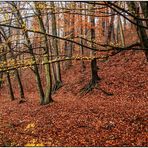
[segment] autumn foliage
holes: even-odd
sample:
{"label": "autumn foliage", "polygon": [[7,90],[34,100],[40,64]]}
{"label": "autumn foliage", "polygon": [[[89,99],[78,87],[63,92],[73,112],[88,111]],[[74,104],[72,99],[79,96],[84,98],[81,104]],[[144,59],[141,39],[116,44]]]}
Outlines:
{"label": "autumn foliage", "polygon": [[61,147],[74,146],[89,146],[93,147],[106,146],[147,146],[148,139],[147,134],[148,129],[147,125],[148,119],[147,112],[148,100],[148,82],[147,78],[148,68],[147,19],[147,11],[142,8],[147,8],[147,2],[71,2],[15,2],[0,2],[0,13],[1,17],[0,26],[0,146],[17,146],[32,147],[57,146]]}

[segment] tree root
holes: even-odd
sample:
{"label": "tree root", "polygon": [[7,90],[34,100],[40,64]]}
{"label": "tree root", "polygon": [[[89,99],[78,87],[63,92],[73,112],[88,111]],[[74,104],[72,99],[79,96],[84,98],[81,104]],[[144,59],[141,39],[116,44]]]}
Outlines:
{"label": "tree root", "polygon": [[63,86],[62,83],[63,82],[57,81],[54,85],[52,89],[52,94],[53,94],[59,89]]}
{"label": "tree root", "polygon": [[26,102],[26,100],[22,99],[21,98],[18,102],[18,104],[21,104]]}
{"label": "tree root", "polygon": [[80,90],[81,95],[82,94],[86,94],[93,90],[96,86],[98,82],[98,80],[94,81],[91,81]]}
{"label": "tree root", "polygon": [[109,92],[106,91],[99,87],[98,89],[100,89],[105,95],[109,96],[113,96],[113,93]]}
{"label": "tree root", "polygon": [[85,95],[91,91],[95,88],[101,90],[104,94],[108,96],[112,96],[114,94],[109,92],[108,92],[104,90],[100,87],[98,87],[98,80],[94,80],[96,81],[91,81],[80,90],[81,95]]}

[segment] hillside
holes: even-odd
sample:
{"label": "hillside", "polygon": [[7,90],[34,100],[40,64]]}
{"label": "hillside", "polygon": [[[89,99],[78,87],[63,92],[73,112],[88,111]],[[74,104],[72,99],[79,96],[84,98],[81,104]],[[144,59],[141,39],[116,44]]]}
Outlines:
{"label": "hillside", "polygon": [[80,61],[74,61],[72,67],[68,70],[62,72],[63,87],[58,90],[53,96],[54,102],[48,105],[43,106],[39,105],[38,96],[36,92],[36,89],[28,75],[27,71],[22,74],[27,76],[26,77],[22,84],[26,85],[27,92],[26,97],[26,102],[19,104],[17,99],[14,101],[10,101],[5,87],[1,90],[0,103],[0,146],[76,146],[147,146],[148,137],[147,136],[148,129],[147,125],[148,117],[148,108],[147,110],[148,102],[148,80],[147,76],[148,72],[148,63],[146,62],[144,54],[140,51],[127,51],[110,58],[109,60],[103,63],[98,63],[99,68],[98,73],[101,78],[101,80],[96,87],[89,93],[81,95],[80,90],[89,82],[90,76],[89,71],[90,73],[89,61],[85,62],[86,66],[86,70],[82,72]]}

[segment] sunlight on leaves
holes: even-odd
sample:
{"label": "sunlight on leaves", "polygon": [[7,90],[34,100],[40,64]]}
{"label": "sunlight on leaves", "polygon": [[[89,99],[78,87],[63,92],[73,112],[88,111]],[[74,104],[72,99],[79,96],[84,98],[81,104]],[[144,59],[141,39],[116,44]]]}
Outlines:
{"label": "sunlight on leaves", "polygon": [[28,143],[23,146],[31,147],[38,146],[45,146],[45,144],[41,143],[37,143],[37,139],[33,139]]}
{"label": "sunlight on leaves", "polygon": [[24,146],[29,147],[40,146],[38,147],[46,146],[42,143],[37,143],[39,144],[32,143],[28,143],[25,145]]}
{"label": "sunlight on leaves", "polygon": [[34,147],[36,145],[32,143],[33,144],[29,143],[25,144],[27,145],[23,145],[26,147]]}
{"label": "sunlight on leaves", "polygon": [[36,146],[46,146],[42,143],[38,143],[40,144],[36,144]]}
{"label": "sunlight on leaves", "polygon": [[33,123],[31,123],[27,125],[25,129],[25,130],[30,129],[35,127],[35,124]]}

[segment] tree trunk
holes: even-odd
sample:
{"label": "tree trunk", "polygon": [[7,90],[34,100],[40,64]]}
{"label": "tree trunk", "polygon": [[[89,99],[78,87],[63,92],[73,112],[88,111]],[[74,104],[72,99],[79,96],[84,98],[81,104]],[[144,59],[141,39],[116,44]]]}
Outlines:
{"label": "tree trunk", "polygon": [[[114,16],[111,16],[110,24],[109,25],[108,32],[107,36],[106,41],[107,44],[111,42],[111,36],[114,30],[114,17],[116,16],[112,15]],[[111,10],[111,13],[113,13],[113,10]]]}
{"label": "tree trunk", "polygon": [[[91,74],[92,78],[91,76],[92,80],[93,83],[99,80],[100,80],[100,79],[97,73],[98,67],[97,68],[97,63],[96,59],[93,59],[91,62]],[[92,43],[91,44],[92,48],[96,49],[94,48],[96,48],[94,43],[92,42],[94,42],[96,38],[95,33],[95,17],[93,16],[90,17],[91,27],[91,39]],[[96,54],[95,51],[91,51],[91,55],[94,56]],[[95,4],[91,6],[93,7],[91,8],[94,8]]]}
{"label": "tree trunk", "polygon": [[97,73],[98,69],[97,67],[97,63],[96,59],[92,59],[94,60],[91,60],[91,79],[92,83],[96,83],[96,81],[100,80],[100,79]]}
{"label": "tree trunk", "polygon": [[124,49],[125,45],[125,40],[123,30],[123,28],[120,16],[118,16],[119,26],[119,28],[120,32],[119,30],[121,40],[121,44]]}
{"label": "tree trunk", "polygon": [[[15,99],[12,86],[10,75],[8,70],[7,72],[6,70],[6,74],[8,85],[10,97],[12,101]],[[3,59],[2,59],[5,63],[4,67],[5,65],[7,68],[7,59],[6,55],[7,57],[6,53],[3,57]],[[4,51],[4,47],[2,50],[2,52],[3,52],[7,51],[7,47]],[[2,43],[2,39],[0,36],[0,43]]]}
{"label": "tree trunk", "polygon": [[12,87],[10,76],[9,72],[7,72],[7,75],[6,73],[7,77],[8,85],[10,97],[12,101],[15,100],[15,99]]}
{"label": "tree trunk", "polygon": [[16,78],[18,82],[18,86],[19,90],[20,98],[23,99],[25,98],[24,93],[23,87],[19,73],[17,69],[15,71]]}
{"label": "tree trunk", "polygon": [[[90,84],[87,84],[84,88],[83,87],[81,91],[82,93],[84,92],[88,93],[90,91],[94,88],[100,79],[97,72],[98,72],[97,62],[95,58],[93,60],[92,59],[90,64],[91,70],[91,79],[89,83]],[[95,33],[95,17],[93,15],[95,13],[92,13],[92,14],[90,17],[91,28],[90,33],[92,43],[91,41],[91,46],[94,50],[96,48],[94,43],[96,38]],[[91,56],[95,56],[96,52],[95,54],[95,51],[91,51],[90,54]],[[90,9],[91,11],[95,6],[95,4],[91,6]]]}
{"label": "tree trunk", "polygon": [[[54,89],[58,89],[61,85],[62,84],[61,77],[60,63],[58,61],[56,64],[55,62],[56,77],[55,87],[57,87]],[[55,8],[54,2],[51,2],[52,12],[51,17],[52,15],[52,35],[57,36],[57,30],[56,23]],[[53,48],[54,48],[53,52],[56,58],[56,55],[58,57],[59,56],[58,41],[57,39],[53,38],[52,42],[53,44]]]}
{"label": "tree trunk", "polygon": [[[65,28],[66,32],[65,30],[65,36],[69,36],[69,37],[72,41],[74,34],[74,15],[72,14],[67,14],[67,18],[66,18],[65,22],[64,26],[65,24]],[[72,42],[65,41],[65,55],[69,57],[72,57],[73,51],[73,47],[74,47]],[[69,60],[65,62],[65,69],[67,69],[71,67],[72,65],[72,60]]]}
{"label": "tree trunk", "polygon": [[[20,98],[23,99],[25,98],[24,93],[23,87],[20,76],[18,69],[15,69],[15,76],[17,80],[18,84],[19,94],[20,94]],[[10,52],[11,56],[15,63],[16,65],[17,61],[16,58],[11,47],[11,43],[7,43],[6,46],[7,44],[8,49]],[[5,41],[6,42],[8,37],[6,36],[5,32],[1,27],[2,34]],[[9,33],[10,35],[10,30]]]}
{"label": "tree trunk", "polygon": [[3,78],[3,72],[0,72],[0,88],[2,88]]}
{"label": "tree trunk", "polygon": [[[37,86],[40,98],[40,103],[43,104],[44,100],[44,92],[42,87],[40,75],[38,69],[36,62],[36,60],[35,56],[33,52],[33,48],[30,40],[28,35],[28,31],[27,33],[24,29],[23,32],[27,43],[29,52],[32,58],[32,61],[34,61],[34,69],[35,77],[37,84]],[[16,11],[16,12],[15,14],[18,19],[19,21],[20,19],[20,25],[23,27],[24,22],[20,12],[19,9],[18,10],[15,4],[15,3],[12,4],[14,5],[12,5]]]}
{"label": "tree trunk", "polygon": [[[143,14],[145,19],[148,19],[148,2],[141,1],[140,4],[140,5],[142,9]],[[146,24],[148,27],[148,20],[146,20]]]}
{"label": "tree trunk", "polygon": [[[148,36],[145,28],[143,28],[139,26],[138,25],[139,25],[143,26],[143,22],[141,20],[137,19],[135,19],[136,24],[137,22],[137,30],[140,41],[143,48],[147,48],[144,50],[144,52],[148,63],[148,49],[147,51],[148,47]],[[138,18],[139,16],[139,9],[138,2],[131,2],[127,3],[130,10],[134,11],[135,15],[136,13]],[[143,4],[143,5],[140,6],[144,9],[147,9],[146,5]],[[147,14],[144,13],[144,17],[147,17]],[[141,1],[140,3],[142,3]]]}
{"label": "tree trunk", "polygon": [[48,39],[47,39],[45,27],[43,21],[41,17],[41,12],[39,8],[38,9],[38,4],[39,3],[35,2],[35,6],[37,14],[38,22],[39,22],[40,30],[44,33],[43,38],[44,36],[44,46],[45,44],[44,53],[45,51],[44,58],[44,62],[46,63],[45,66],[45,71],[46,83],[46,87],[45,94],[44,103],[42,104],[47,104],[51,102],[53,102],[51,95],[52,87],[51,73],[50,64],[48,63],[49,59],[49,52]]}
{"label": "tree trunk", "polygon": [[[7,82],[9,90],[9,94],[10,94],[11,101],[15,100],[13,89],[10,76],[9,71],[6,71]],[[4,57],[4,61],[6,64],[5,66],[7,67],[7,58],[5,54]]]}
{"label": "tree trunk", "polygon": [[[85,29],[84,32],[83,34],[83,24],[82,25],[83,21],[82,16],[80,16],[81,27],[80,30],[80,34],[82,37],[84,33],[84,37],[85,35]],[[84,54],[84,48],[82,45],[80,48],[80,55],[83,56]],[[81,60],[82,70],[83,72],[85,69],[85,65],[83,60]],[[80,39],[80,44],[83,45],[84,43],[81,37]],[[82,9],[82,5],[80,1],[80,14],[82,12],[81,9]]]}
{"label": "tree trunk", "polygon": [[[44,103],[42,104],[48,104],[52,102],[53,102],[53,100],[51,96],[52,89],[52,85],[51,74],[50,65],[49,64],[45,64],[45,68],[46,80],[46,87],[45,94]],[[44,58],[44,61],[45,63],[49,61],[49,59],[46,55]]]}

